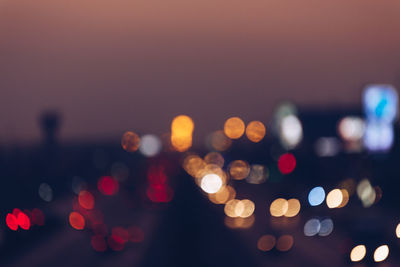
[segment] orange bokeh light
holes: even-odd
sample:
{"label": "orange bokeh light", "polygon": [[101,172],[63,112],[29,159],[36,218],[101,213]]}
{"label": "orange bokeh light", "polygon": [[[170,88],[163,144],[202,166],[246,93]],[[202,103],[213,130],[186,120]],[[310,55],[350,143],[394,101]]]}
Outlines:
{"label": "orange bokeh light", "polygon": [[246,135],[249,140],[256,143],[261,141],[264,137],[266,132],[266,129],[263,123],[259,121],[253,121],[249,123],[246,128]]}
{"label": "orange bokeh light", "polygon": [[232,117],[227,120],[226,121],[224,125],[224,132],[226,136],[232,139],[237,139],[241,137],[244,133],[245,129],[245,125],[243,121],[238,117]]}
{"label": "orange bokeh light", "polygon": [[123,149],[129,152],[134,152],[137,150],[138,150],[140,143],[140,138],[136,133],[129,131],[128,131],[124,133],[121,140],[121,145]]}

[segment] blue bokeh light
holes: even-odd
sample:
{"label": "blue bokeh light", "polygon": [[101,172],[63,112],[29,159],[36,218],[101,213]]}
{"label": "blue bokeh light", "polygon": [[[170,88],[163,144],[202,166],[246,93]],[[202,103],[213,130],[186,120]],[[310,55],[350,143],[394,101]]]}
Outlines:
{"label": "blue bokeh light", "polygon": [[321,187],[315,187],[309,192],[308,199],[310,205],[313,206],[317,206],[321,204],[324,200],[325,198],[325,192],[323,188]]}

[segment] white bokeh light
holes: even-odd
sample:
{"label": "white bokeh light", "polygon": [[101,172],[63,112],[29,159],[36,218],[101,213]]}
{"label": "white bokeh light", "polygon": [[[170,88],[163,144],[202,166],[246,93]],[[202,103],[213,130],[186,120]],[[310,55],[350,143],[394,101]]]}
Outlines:
{"label": "white bokeh light", "polygon": [[156,155],[161,151],[162,145],[160,139],[155,135],[148,134],[141,137],[141,141],[140,145],[139,150],[143,155],[147,157],[151,157]]}
{"label": "white bokeh light", "polygon": [[216,174],[208,174],[204,176],[201,181],[201,187],[205,192],[210,194],[217,193],[221,188],[223,184],[221,177]]}

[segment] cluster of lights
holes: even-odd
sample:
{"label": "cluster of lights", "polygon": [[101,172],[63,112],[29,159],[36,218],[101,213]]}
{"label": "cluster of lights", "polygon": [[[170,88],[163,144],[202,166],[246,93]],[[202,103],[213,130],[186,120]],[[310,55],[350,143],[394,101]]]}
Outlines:
{"label": "cluster of lights", "polygon": [[6,216],[6,223],[9,229],[16,231],[20,228],[24,230],[29,230],[33,225],[42,226],[44,225],[45,221],[44,213],[39,209],[35,208],[31,211],[26,209],[26,210],[21,211],[20,209],[16,208],[14,208],[12,213],[8,213]]}
{"label": "cluster of lights", "polygon": [[[350,256],[350,260],[353,262],[359,262],[363,260],[365,258],[367,250],[365,246],[366,245],[356,245],[351,251]],[[374,261],[377,262],[381,262],[385,260],[389,255],[389,249],[388,245],[381,245],[375,249],[373,256]]]}
{"label": "cluster of lights", "polygon": [[307,221],[304,226],[304,235],[307,236],[313,236],[318,234],[320,236],[327,236],[332,233],[333,229],[333,221],[329,218],[321,220],[317,219],[318,218],[314,218]]}
{"label": "cluster of lights", "polygon": [[301,205],[298,199],[291,199],[287,200],[283,198],[279,198],[277,199],[276,199],[271,203],[269,211],[270,211],[271,216],[275,217],[279,217],[283,216],[288,217],[293,217],[297,215],[300,211],[301,207]]}
{"label": "cluster of lights", "polygon": [[398,95],[396,89],[390,85],[368,85],[364,91],[363,97],[364,111],[367,120],[364,137],[364,143],[367,149],[372,152],[385,152],[389,150],[393,143],[394,137],[393,122],[398,114]]}
{"label": "cluster of lights", "polygon": [[152,165],[148,170],[147,179],[148,177],[149,186],[146,193],[148,197],[152,202],[161,203],[166,203],[171,201],[173,197],[174,193],[172,189],[168,184],[168,179],[163,165]]}
{"label": "cluster of lights", "polygon": [[261,251],[266,252],[271,250],[275,247],[278,251],[284,252],[288,251],[292,248],[294,244],[294,240],[293,236],[289,235],[283,235],[276,239],[275,236],[271,235],[262,235],[258,240],[257,244],[257,248]]}
{"label": "cluster of lights", "polygon": [[[102,212],[96,208],[95,202],[96,204],[95,192],[88,190],[86,184],[81,178],[75,177],[73,180],[73,190],[80,189],[73,201],[73,210],[69,213],[68,220],[70,226],[74,229],[80,231],[85,229],[90,230],[91,234],[90,242],[94,250],[98,252],[104,252],[109,248],[114,251],[122,251],[127,242],[139,243],[143,241],[144,237],[144,231],[139,227],[134,225],[126,228],[119,226],[111,228],[104,223],[104,216]],[[102,195],[110,197],[116,195],[119,191],[119,181],[115,178],[111,176],[103,176],[98,179],[97,186],[98,192]],[[122,165],[117,168],[120,170]]]}
{"label": "cluster of lights", "polygon": [[[210,134],[206,140],[206,145],[212,152],[206,154],[203,158],[193,153],[186,153],[182,165],[186,172],[193,177],[195,182],[207,196],[212,203],[224,205],[225,219],[225,224],[232,229],[252,227],[255,220],[254,210],[255,206],[254,202],[248,199],[236,199],[237,193],[230,180],[245,181],[251,184],[262,184],[269,178],[269,169],[261,164],[250,164],[244,160],[234,160],[225,164],[225,158],[219,153],[226,151],[232,146],[232,142],[245,136],[252,142],[257,143],[264,139],[266,132],[266,126],[261,121],[251,121],[246,125],[240,117],[231,117],[224,122],[223,129]],[[359,152],[364,144],[369,150],[374,150],[373,145],[379,146],[382,151],[387,148],[382,144],[376,145],[375,141],[383,139],[388,142],[394,138],[384,126],[389,125],[397,114],[397,94],[393,93],[391,88],[380,89],[374,88],[367,90],[364,96],[364,101],[367,117],[366,121],[359,117],[351,116],[342,118],[337,125],[337,130],[347,152]],[[296,156],[287,150],[293,149],[299,145],[303,138],[303,126],[297,115],[296,108],[290,104],[286,104],[279,107],[275,117],[273,129],[278,136],[282,146],[286,150],[277,155],[277,167],[281,174],[286,175],[292,173],[297,165]],[[380,187],[372,187],[368,180],[362,180],[355,189],[354,180],[350,180],[344,182],[336,188],[326,193],[323,187],[315,187],[308,193],[308,201],[311,206],[319,206],[326,200],[326,206],[331,209],[342,208],[348,204],[351,195],[356,191],[365,208],[377,202],[382,194]],[[170,144],[173,150],[180,152],[188,151],[192,146],[193,141],[194,123],[192,119],[185,115],[179,115],[173,119],[171,126]],[[132,132],[126,132],[123,137],[121,143],[125,150],[131,152],[138,150],[146,157],[153,157],[161,151],[162,145],[160,139],[153,135],[147,135],[140,137]],[[164,171],[159,169],[150,169],[148,176],[149,184],[147,195],[154,202],[169,202],[172,198],[173,193],[167,182]],[[301,207],[300,201],[294,198],[290,199],[279,198],[270,203],[269,211],[272,217],[279,217],[288,218],[295,217],[299,214]],[[263,235],[258,241],[257,246],[260,251],[269,251],[275,247],[278,251],[288,251],[293,245],[293,237],[289,235],[284,235],[277,238],[271,235]],[[304,236],[329,236],[333,230],[333,221],[329,218],[322,219],[312,218],[304,223]],[[315,152],[322,157],[331,157],[337,155],[342,148],[339,140],[335,137],[321,137],[315,144]],[[361,261],[365,256],[366,251],[365,246],[361,245],[354,248],[351,253],[351,261]],[[375,249],[374,260],[378,262],[385,260],[389,253],[388,246],[384,245]],[[94,200],[91,201],[90,193],[85,191],[78,196],[82,201],[82,207],[86,205],[86,209],[94,207]],[[118,228],[119,237],[123,240],[127,240],[125,232]],[[377,102],[370,95],[379,96],[381,100]],[[400,238],[400,223],[395,233]]]}

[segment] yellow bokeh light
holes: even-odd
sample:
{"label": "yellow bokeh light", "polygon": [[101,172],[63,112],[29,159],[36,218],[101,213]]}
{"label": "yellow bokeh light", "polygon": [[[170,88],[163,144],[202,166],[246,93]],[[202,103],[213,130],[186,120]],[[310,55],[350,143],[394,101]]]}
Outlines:
{"label": "yellow bokeh light", "polygon": [[397,238],[400,238],[400,223],[399,223],[396,228],[396,234]]}
{"label": "yellow bokeh light", "polygon": [[235,217],[240,217],[243,213],[245,209],[245,205],[244,204],[240,199],[239,202],[236,203],[234,211],[235,215]]}
{"label": "yellow bokeh light", "polygon": [[341,204],[343,200],[343,194],[341,190],[339,189],[335,189],[331,191],[330,191],[327,196],[326,199],[327,206],[330,208],[338,208]]}
{"label": "yellow bokeh light", "polygon": [[253,201],[246,199],[244,199],[240,202],[243,206],[243,208],[240,213],[237,213],[238,216],[244,218],[251,217],[249,216],[253,215],[255,209],[255,205]]}
{"label": "yellow bokeh light", "polygon": [[[207,175],[210,174],[214,174],[219,176],[222,182],[222,185],[226,185],[228,176],[227,175],[225,171],[221,169],[218,165],[212,164],[206,164],[197,174],[198,177],[202,178]],[[201,182],[201,179],[197,179],[196,182],[197,183]]]}
{"label": "yellow bokeh light", "polygon": [[340,189],[342,193],[342,201],[340,205],[337,207],[340,208],[344,207],[348,204],[349,200],[349,194],[347,190],[345,189]]}
{"label": "yellow bokeh light", "polygon": [[129,152],[133,152],[137,150],[138,150],[140,143],[140,138],[136,133],[129,131],[128,131],[124,133],[121,140],[121,145],[123,149]]}
{"label": "yellow bokeh light", "polygon": [[272,216],[276,217],[280,217],[284,215],[285,215],[288,210],[288,202],[287,200],[282,198],[278,198],[271,203],[270,208],[270,212]]}
{"label": "yellow bokeh light", "polygon": [[357,245],[357,246],[353,248],[350,254],[350,258],[352,262],[356,262],[360,261],[365,257],[366,253],[366,247],[363,245]]}
{"label": "yellow bokeh light", "polygon": [[189,117],[185,115],[180,115],[176,117],[172,120],[171,127],[171,143],[175,150],[179,151],[180,152],[186,151],[188,149],[192,146],[192,136],[194,128],[194,124],[192,119]]}
{"label": "yellow bokeh light", "polygon": [[253,215],[255,208],[254,202],[250,200],[246,199],[240,200],[236,199],[232,199],[227,202],[224,209],[226,215],[233,218],[239,217],[243,218],[247,218]]}
{"label": "yellow bokeh light", "polygon": [[188,135],[193,133],[194,127],[194,123],[192,119],[188,116],[184,115],[179,115],[174,118],[171,124],[171,132],[177,135]]}
{"label": "yellow bokeh light", "polygon": [[222,168],[224,165],[224,159],[222,155],[220,153],[216,152],[210,152],[204,157],[204,161],[208,164],[214,164]]}
{"label": "yellow bokeh light", "polygon": [[187,155],[189,156],[185,157],[183,164],[183,167],[188,174],[195,178],[201,178],[201,174],[202,170],[206,167],[206,164],[202,158],[196,155]]}
{"label": "yellow bokeh light", "polygon": [[171,135],[171,143],[174,149],[179,152],[183,152],[189,149],[192,145],[192,137],[190,136],[181,136]]}
{"label": "yellow bokeh light", "polygon": [[374,261],[377,262],[381,262],[385,260],[388,257],[389,253],[389,247],[386,245],[382,245],[377,248],[374,253]]}
{"label": "yellow bokeh light", "polygon": [[233,179],[237,180],[241,180],[246,178],[249,174],[250,172],[250,168],[248,163],[242,160],[234,160],[229,166],[229,173]]}
{"label": "yellow bokeh light", "polygon": [[299,200],[297,199],[290,199],[286,202],[288,203],[288,207],[287,211],[284,215],[284,216],[289,217],[293,217],[297,215],[300,211],[301,206]]}
{"label": "yellow bokeh light", "polygon": [[208,196],[211,202],[212,202],[216,204],[224,204],[230,200],[235,198],[236,194],[236,192],[234,188],[230,186],[224,186],[223,188],[216,193],[214,194],[209,194]]}
{"label": "yellow bokeh light", "polygon": [[246,128],[246,135],[249,140],[256,143],[261,141],[264,137],[266,132],[266,129],[263,123],[259,121],[253,121],[249,123]]}
{"label": "yellow bokeh light", "polygon": [[293,236],[289,235],[282,235],[278,240],[276,246],[277,250],[282,251],[282,252],[287,251],[291,249],[294,243],[294,241]]}
{"label": "yellow bokeh light", "polygon": [[224,132],[226,136],[232,139],[237,139],[241,137],[244,133],[245,129],[245,125],[243,121],[238,117],[231,117],[225,122],[224,127]]}
{"label": "yellow bokeh light", "polygon": [[235,199],[231,199],[233,200],[230,200],[225,204],[224,211],[226,215],[233,218],[237,217],[236,212],[236,207],[240,201],[241,200]]}
{"label": "yellow bokeh light", "polygon": [[270,235],[264,235],[260,237],[257,243],[257,248],[262,251],[265,252],[269,251],[275,246],[276,240],[274,236]]}

